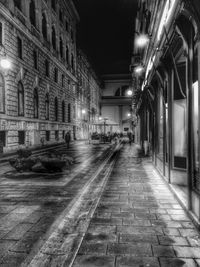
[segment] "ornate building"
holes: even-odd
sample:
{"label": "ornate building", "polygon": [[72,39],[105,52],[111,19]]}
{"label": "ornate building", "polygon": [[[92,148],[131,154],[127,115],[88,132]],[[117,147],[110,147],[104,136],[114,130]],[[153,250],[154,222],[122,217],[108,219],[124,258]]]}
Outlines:
{"label": "ornate building", "polygon": [[77,84],[76,72],[77,66],[76,43],[76,27],[79,17],[72,1],[52,0],[0,0],[0,57],[1,61],[5,57],[10,61],[11,65],[9,69],[4,69],[2,63],[0,69],[0,140],[4,147],[4,152],[23,146],[29,146],[40,145],[42,141],[47,144],[62,141],[66,131],[71,130],[72,136],[76,137],[76,110],[77,102],[76,98]]}
{"label": "ornate building", "polygon": [[140,0],[138,7],[138,15],[136,21],[134,55],[132,61],[133,78],[137,80],[137,106],[139,141],[143,147],[148,141],[151,149],[153,162],[158,170],[170,184],[170,188],[174,191],[195,221],[199,225],[200,217],[200,171],[199,167],[200,143],[199,127],[200,101],[199,95],[200,85],[199,81],[200,77],[199,65],[200,53],[200,40],[199,36],[200,28],[200,14],[199,1],[195,0],[189,0],[185,1],[177,0],[160,0],[150,1]]}
{"label": "ornate building", "polygon": [[77,120],[78,118],[77,124],[78,138],[88,138],[88,134],[93,132],[97,130],[97,126],[100,113],[100,108],[101,88],[101,84],[100,80],[97,76],[92,67],[86,55],[79,48],[78,53],[77,60],[77,64],[78,84],[79,84],[77,92],[77,101],[78,99],[77,108]]}

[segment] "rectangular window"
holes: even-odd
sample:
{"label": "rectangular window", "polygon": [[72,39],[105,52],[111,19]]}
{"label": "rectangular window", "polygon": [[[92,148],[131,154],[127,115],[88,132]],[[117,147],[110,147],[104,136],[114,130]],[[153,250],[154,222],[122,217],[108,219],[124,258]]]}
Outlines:
{"label": "rectangular window", "polygon": [[49,61],[47,60],[45,60],[45,73],[46,77],[49,77]]}
{"label": "rectangular window", "polygon": [[38,68],[38,57],[37,52],[35,49],[33,52],[34,68],[37,70]]}
{"label": "rectangular window", "polygon": [[4,44],[3,43],[3,26],[1,22],[0,23],[0,45]]}
{"label": "rectangular window", "polygon": [[0,153],[3,153],[2,148],[6,146],[6,131],[0,131]]}
{"label": "rectangular window", "polygon": [[65,78],[63,74],[62,75],[62,87],[64,87],[64,82]]}
{"label": "rectangular window", "polygon": [[54,80],[57,84],[58,80],[58,72],[57,68],[55,68],[54,73]]}
{"label": "rectangular window", "polygon": [[18,141],[19,145],[24,145],[25,143],[25,131],[18,131]]}
{"label": "rectangular window", "polygon": [[23,58],[22,51],[22,39],[19,37],[17,37],[17,48],[18,56],[21,60]]}
{"label": "rectangular window", "polygon": [[50,141],[50,131],[46,131],[46,141]]}
{"label": "rectangular window", "polygon": [[65,130],[63,130],[62,133],[62,138],[65,139]]}

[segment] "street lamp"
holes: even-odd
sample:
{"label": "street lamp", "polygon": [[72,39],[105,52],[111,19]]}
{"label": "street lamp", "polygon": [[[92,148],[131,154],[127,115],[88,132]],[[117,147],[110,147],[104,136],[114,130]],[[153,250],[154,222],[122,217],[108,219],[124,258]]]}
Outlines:
{"label": "street lamp", "polygon": [[141,48],[146,46],[148,44],[149,40],[149,39],[148,35],[144,34],[141,34],[137,36],[135,40],[135,43],[137,47],[141,47]]}
{"label": "street lamp", "polygon": [[127,93],[128,96],[132,96],[132,94],[133,94],[131,89],[128,89],[126,93]]}
{"label": "street lamp", "polygon": [[139,74],[144,70],[143,66],[139,65],[140,66],[135,67],[135,73]]}

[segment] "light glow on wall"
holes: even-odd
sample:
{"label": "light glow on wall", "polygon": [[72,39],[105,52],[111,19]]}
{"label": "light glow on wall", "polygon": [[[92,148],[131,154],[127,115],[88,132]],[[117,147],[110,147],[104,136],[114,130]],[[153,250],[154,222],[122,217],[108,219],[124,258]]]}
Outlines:
{"label": "light glow on wall", "polygon": [[168,22],[173,10],[173,8],[175,4],[178,1],[176,0],[167,0],[164,8],[160,23],[159,22],[159,26],[157,36],[157,41],[159,41],[161,37],[162,32],[164,27]]}
{"label": "light glow on wall", "polygon": [[154,56],[150,58],[148,63],[146,71],[145,78],[146,79],[150,70],[152,69],[155,59],[156,55],[154,55]]}

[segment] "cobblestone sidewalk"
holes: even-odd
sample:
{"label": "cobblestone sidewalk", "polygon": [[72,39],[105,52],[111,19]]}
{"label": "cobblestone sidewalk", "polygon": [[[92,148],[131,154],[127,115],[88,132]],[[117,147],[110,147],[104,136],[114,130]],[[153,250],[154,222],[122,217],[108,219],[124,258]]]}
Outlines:
{"label": "cobblestone sidewalk", "polygon": [[169,266],[176,267],[183,266],[191,267],[200,266],[200,236],[198,232],[162,179],[155,171],[149,159],[141,160],[135,157],[135,147],[126,145],[122,150],[114,169],[109,179],[98,206],[83,240],[73,265],[75,267],[103,266],[108,267],[114,266],[161,267]]}

